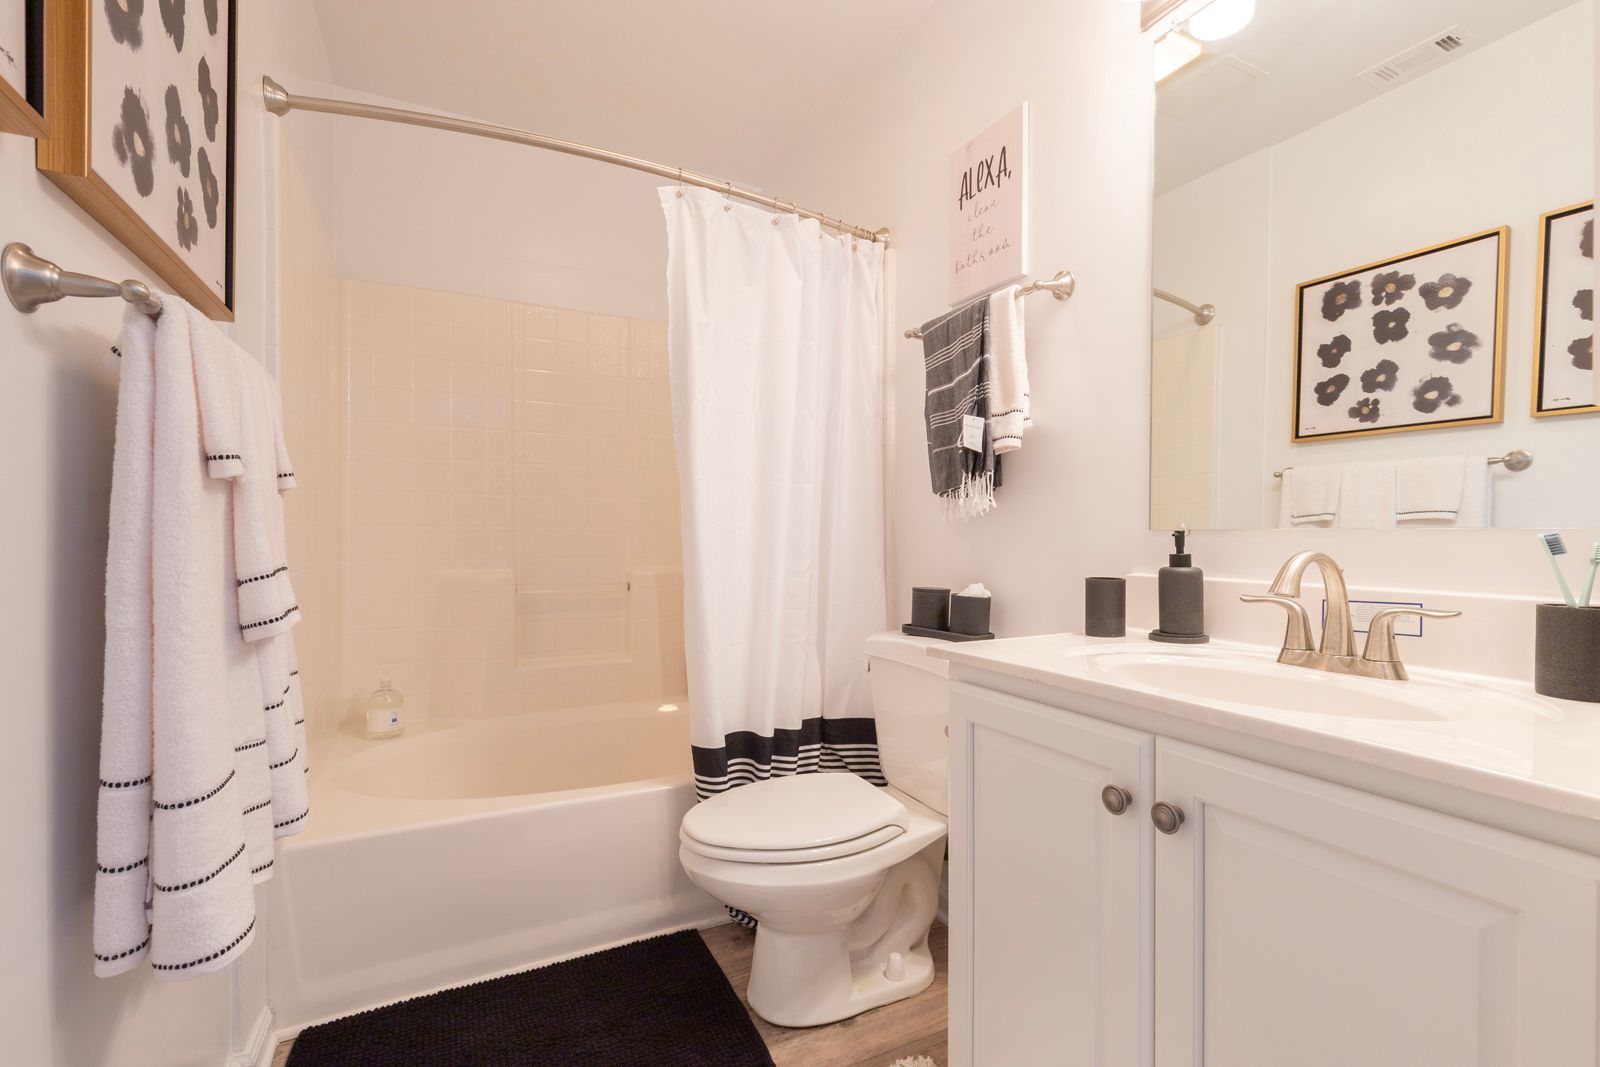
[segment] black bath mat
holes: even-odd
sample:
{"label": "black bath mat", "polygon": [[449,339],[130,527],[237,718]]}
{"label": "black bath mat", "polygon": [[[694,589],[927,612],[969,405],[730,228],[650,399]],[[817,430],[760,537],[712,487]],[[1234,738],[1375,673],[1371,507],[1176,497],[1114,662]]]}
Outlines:
{"label": "black bath mat", "polygon": [[718,1067],[771,1067],[773,1061],[748,1014],[697,931],[684,930],[505,977],[436,993],[307,1028],[294,1042],[287,1067]]}

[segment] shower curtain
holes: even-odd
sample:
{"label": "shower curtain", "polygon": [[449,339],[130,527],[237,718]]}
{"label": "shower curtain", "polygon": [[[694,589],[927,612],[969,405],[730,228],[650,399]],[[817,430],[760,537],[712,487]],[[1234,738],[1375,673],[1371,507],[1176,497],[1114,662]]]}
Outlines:
{"label": "shower curtain", "polygon": [[864,638],[886,626],[882,464],[884,321],[883,246],[822,231],[817,222],[740,205],[715,192],[671,186],[659,190],[669,237],[668,271],[670,384],[682,508],[687,656],[694,771],[701,798],[768,777],[816,771],[849,771],[883,786],[864,659]]}

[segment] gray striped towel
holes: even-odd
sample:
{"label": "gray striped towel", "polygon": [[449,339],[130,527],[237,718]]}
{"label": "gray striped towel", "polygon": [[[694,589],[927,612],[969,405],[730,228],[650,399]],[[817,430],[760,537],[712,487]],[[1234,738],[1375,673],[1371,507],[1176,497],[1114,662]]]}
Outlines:
{"label": "gray striped towel", "polygon": [[[926,385],[925,414],[932,491],[944,501],[947,516],[976,517],[996,508],[995,491],[1000,485],[1000,459],[995,453],[988,422],[991,385],[989,308],[987,299],[979,299],[922,326]],[[982,422],[982,451],[963,447],[964,418],[972,415]]]}

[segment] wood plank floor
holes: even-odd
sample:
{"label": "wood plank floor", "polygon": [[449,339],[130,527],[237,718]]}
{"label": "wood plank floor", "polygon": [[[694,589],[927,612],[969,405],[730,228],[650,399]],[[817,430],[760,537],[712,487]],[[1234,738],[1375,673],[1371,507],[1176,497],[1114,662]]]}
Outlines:
{"label": "wood plank floor", "polygon": [[[942,923],[935,922],[929,939],[936,966],[935,982],[925,993],[828,1026],[800,1029],[777,1027],[751,1014],[778,1067],[889,1067],[898,1059],[920,1055],[930,1057],[938,1067],[947,1067],[947,931]],[[702,932],[705,941],[743,1003],[748,979],[755,934],[730,923]],[[276,1050],[272,1067],[284,1067],[293,1041],[284,1041]]]}

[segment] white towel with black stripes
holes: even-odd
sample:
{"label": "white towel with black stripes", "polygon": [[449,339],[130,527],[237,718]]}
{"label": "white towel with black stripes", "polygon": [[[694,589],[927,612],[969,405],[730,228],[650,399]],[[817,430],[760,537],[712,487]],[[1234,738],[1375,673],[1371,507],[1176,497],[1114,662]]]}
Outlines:
{"label": "white towel with black stripes", "polygon": [[[234,554],[238,570],[239,615],[246,641],[259,641],[290,630],[298,620],[299,609],[288,566],[280,490],[294,485],[281,427],[281,410],[275,385],[260,365],[199,311],[188,308],[209,475],[233,481]],[[220,462],[212,448],[229,447],[228,459]]]}
{"label": "white towel with black stripes", "polygon": [[229,583],[230,483],[207,476],[186,310],[179,299],[167,295],[156,323],[130,310],[118,348],[126,361],[119,397],[110,556],[107,571],[106,691],[103,706],[94,941],[96,974],[120,974],[146,959],[163,978],[187,978],[225,967],[252,942],[256,915],[243,812],[245,800],[235,752],[239,713],[233,702],[251,691],[236,684],[251,659],[238,653],[236,596]]}
{"label": "white towel with black stripes", "polygon": [[1023,301],[1018,299],[1020,287],[1012,284],[989,295],[991,411],[988,421],[995,454],[1003,454],[1021,449],[1025,430],[1032,426]]}

